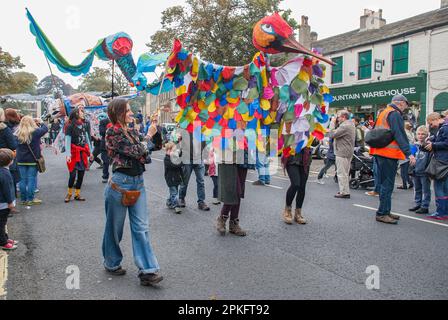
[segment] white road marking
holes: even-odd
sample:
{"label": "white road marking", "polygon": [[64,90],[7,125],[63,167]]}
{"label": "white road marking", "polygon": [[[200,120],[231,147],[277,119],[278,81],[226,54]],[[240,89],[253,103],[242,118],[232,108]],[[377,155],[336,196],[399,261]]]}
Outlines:
{"label": "white road marking", "polygon": [[[446,227],[448,228],[448,224],[441,223],[427,220],[410,216],[393,212],[390,213],[395,214],[401,217],[419,221],[427,223],[441,226]],[[358,207],[374,211],[377,211],[377,208],[374,208],[356,204],[352,204],[356,207]]]}
{"label": "white road marking", "polygon": [[163,162],[164,160],[156,158],[151,158],[151,159],[156,161]]}
{"label": "white road marking", "polygon": [[[283,190],[283,188],[281,187],[270,185],[266,185],[264,186],[276,189]],[[246,182],[252,183],[256,181],[249,180],[246,180]]]}

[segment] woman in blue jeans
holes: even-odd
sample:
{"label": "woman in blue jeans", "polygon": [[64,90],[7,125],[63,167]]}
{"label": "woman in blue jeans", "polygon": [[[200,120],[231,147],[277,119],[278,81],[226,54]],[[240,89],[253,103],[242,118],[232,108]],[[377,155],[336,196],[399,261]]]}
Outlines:
{"label": "woman in blue jeans", "polygon": [[[429,139],[428,143],[425,148],[429,151],[433,152],[433,156],[443,165],[448,165],[448,122],[444,121],[444,120],[439,113],[434,112],[427,116],[427,121],[431,128],[438,129],[437,133]],[[445,175],[443,178],[434,180],[434,187],[436,202],[436,212],[430,215],[429,218],[440,220],[448,220],[448,175]]]}
{"label": "woman in blue jeans", "polygon": [[40,146],[41,138],[48,132],[48,128],[44,125],[40,119],[36,119],[36,120],[29,116],[25,116],[21,120],[18,128],[15,134],[18,140],[17,154],[16,157],[21,179],[19,183],[21,202],[22,205],[38,205],[43,202],[35,197],[35,192],[37,185],[37,175],[38,171],[37,166],[37,159],[39,159],[41,155],[41,150]]}
{"label": "woman in blue jeans", "polygon": [[[105,189],[105,203],[106,221],[102,249],[104,260],[104,266],[109,273],[116,275],[123,275],[127,272],[121,266],[123,257],[120,247],[126,215],[129,213],[134,260],[139,270],[140,283],[145,286],[154,285],[164,279],[158,272],[160,268],[151,246],[149,228],[149,220],[143,174],[145,170],[145,164],[148,155],[148,151],[144,144],[140,142],[139,132],[129,128],[129,124],[133,122],[133,114],[127,101],[123,99],[115,99],[108,105],[108,115],[112,125],[106,132],[106,146],[111,162],[113,175]],[[140,196],[134,205],[127,207],[122,204],[122,194],[123,190],[133,190],[140,191]]]}

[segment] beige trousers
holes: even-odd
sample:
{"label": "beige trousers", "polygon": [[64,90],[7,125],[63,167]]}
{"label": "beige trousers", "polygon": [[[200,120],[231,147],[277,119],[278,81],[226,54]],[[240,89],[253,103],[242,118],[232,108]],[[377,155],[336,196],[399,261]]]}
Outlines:
{"label": "beige trousers", "polygon": [[336,157],[337,174],[340,193],[340,194],[345,195],[349,195],[350,193],[349,180],[350,170],[350,166],[352,158],[348,158]]}

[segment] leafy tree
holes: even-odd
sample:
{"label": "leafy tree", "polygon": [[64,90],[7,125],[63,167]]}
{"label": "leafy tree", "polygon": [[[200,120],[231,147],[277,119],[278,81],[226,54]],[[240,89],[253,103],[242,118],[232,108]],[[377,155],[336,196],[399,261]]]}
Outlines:
{"label": "leafy tree", "polygon": [[[280,10],[280,5],[283,0],[187,0],[185,6],[173,6],[162,12],[161,22],[162,28],[151,37],[151,41],[147,44],[151,52],[171,52],[173,39],[177,38],[181,40],[186,47],[195,54],[200,54],[201,58],[218,64],[229,65],[240,65],[250,62],[257,50],[252,43],[252,32],[254,24],[267,15]],[[291,10],[286,10],[281,13],[294,30],[298,30],[298,23],[291,16]]]}
{"label": "leafy tree", "polygon": [[[86,92],[107,92],[111,91],[112,87],[112,67],[110,61],[109,68],[104,68],[94,67],[92,72],[90,72],[83,76],[82,81],[78,89],[79,91]],[[114,91],[120,95],[124,95],[128,94],[130,89],[129,82],[119,70],[116,66],[114,69]]]}
{"label": "leafy tree", "polygon": [[20,57],[14,57],[9,53],[5,51],[4,52],[0,46],[0,94],[5,94],[11,92],[8,92],[11,86],[12,80],[13,70],[17,69],[21,69],[26,66],[20,62]]}
{"label": "leafy tree", "polygon": [[[53,76],[50,75],[45,77],[38,83],[37,88],[37,94],[40,95],[45,95],[53,93],[54,89],[61,90],[65,96],[68,96],[74,93],[74,90],[70,84],[67,84],[61,79],[55,75]],[[54,85],[53,83],[54,80]]]}
{"label": "leafy tree", "polygon": [[92,91],[99,92],[103,92],[111,90],[110,76],[110,72],[109,70],[97,67],[94,67],[93,70],[82,77],[82,81],[78,88],[79,91],[84,92]]}
{"label": "leafy tree", "polygon": [[23,93],[36,94],[37,92],[36,86],[37,86],[38,79],[34,74],[26,72],[17,72],[12,74],[11,78],[10,87],[8,93],[14,94],[15,93]]}

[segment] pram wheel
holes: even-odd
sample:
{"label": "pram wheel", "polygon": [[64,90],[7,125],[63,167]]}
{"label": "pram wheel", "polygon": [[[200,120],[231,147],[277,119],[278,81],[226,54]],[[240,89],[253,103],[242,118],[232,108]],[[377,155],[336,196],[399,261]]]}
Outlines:
{"label": "pram wheel", "polygon": [[358,179],[351,179],[350,182],[350,188],[353,189],[359,189],[360,185],[360,183]]}

